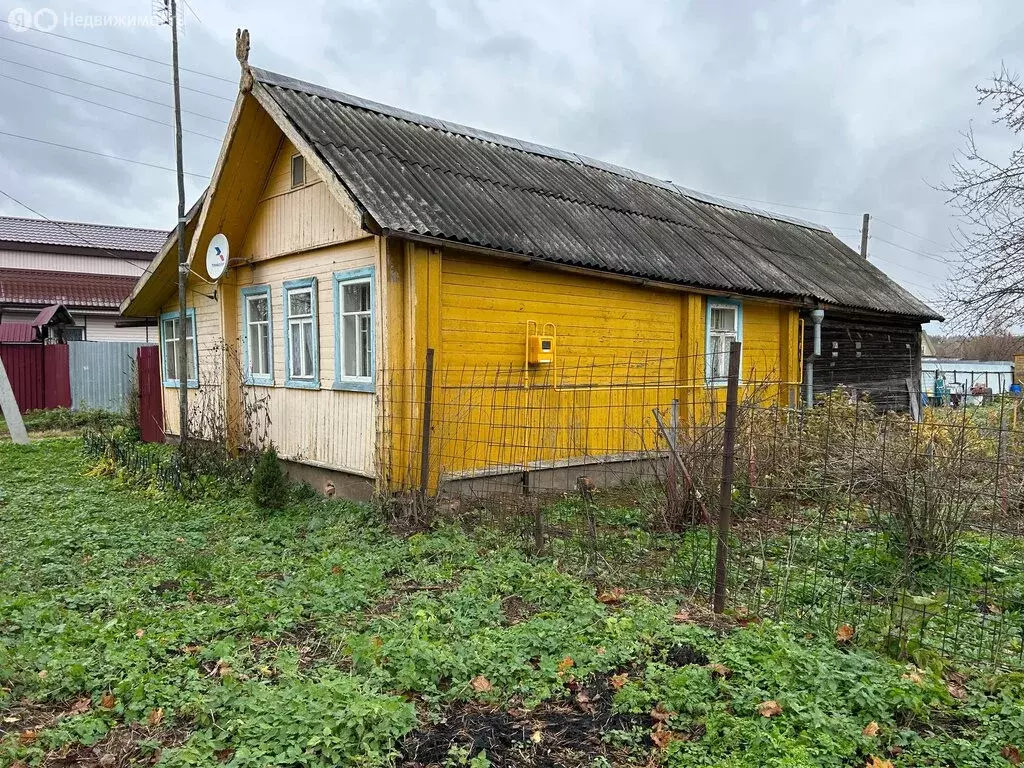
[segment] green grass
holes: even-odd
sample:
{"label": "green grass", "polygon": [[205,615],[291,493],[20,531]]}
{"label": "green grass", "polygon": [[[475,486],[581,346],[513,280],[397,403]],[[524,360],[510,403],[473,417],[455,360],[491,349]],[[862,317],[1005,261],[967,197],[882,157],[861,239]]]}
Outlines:
{"label": "green grass", "polygon": [[[46,410],[36,410],[25,413],[22,417],[27,431],[31,433],[64,432],[76,432],[85,429],[108,429],[124,423],[124,416],[100,409],[87,409],[74,411],[65,407]],[[0,413],[0,438],[9,435],[6,419]]]}
{"label": "green grass", "polygon": [[[863,766],[872,755],[903,765],[1006,766],[1002,751],[1024,746],[1024,676],[955,674],[940,665],[918,670],[867,649],[837,644],[829,632],[808,637],[803,629],[769,622],[716,630],[681,619],[679,602],[633,589],[619,599],[599,601],[592,585],[564,571],[555,555],[535,559],[502,542],[470,537],[454,527],[396,538],[364,507],[295,495],[281,512],[266,513],[241,494],[190,499],[91,475],[79,440],[43,440],[28,447],[0,444],[0,765],[54,763],[62,757],[113,755],[118,764],[158,761],[161,765],[314,766],[402,764],[401,747],[449,729],[455,740],[436,762],[452,765],[559,765],[780,766]],[[476,743],[451,723],[459,717],[473,724],[512,718],[531,727],[507,730],[513,742]],[[765,701],[776,701],[782,712],[767,718],[758,712]]]}

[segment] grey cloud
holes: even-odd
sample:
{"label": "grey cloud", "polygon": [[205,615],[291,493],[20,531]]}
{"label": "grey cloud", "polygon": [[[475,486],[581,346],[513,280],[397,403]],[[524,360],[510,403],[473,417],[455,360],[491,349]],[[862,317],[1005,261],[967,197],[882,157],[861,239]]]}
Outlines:
{"label": "grey cloud", "polygon": [[[226,78],[229,83],[184,73],[184,84],[234,97],[233,29],[247,25],[252,33],[254,63],[387,103],[615,162],[701,190],[842,213],[779,208],[782,212],[819,221],[856,245],[860,211],[879,215],[876,236],[916,250],[941,252],[945,247],[900,233],[882,219],[947,245],[954,220],[934,184],[940,183],[971,119],[983,140],[1005,149],[1009,138],[989,127],[986,110],[976,106],[973,88],[1005,59],[1021,63],[1014,46],[1024,13],[1014,0],[962,4],[959,0],[798,2],[794,0],[711,2],[576,0],[511,3],[494,0],[351,0],[310,5],[210,0],[195,5],[203,21],[188,20],[182,39],[182,65]],[[39,206],[49,216],[171,227],[175,205],[173,174],[0,138],[0,186]],[[167,129],[0,79],[0,129],[171,166],[174,150]],[[0,41],[0,55],[169,102],[170,88]],[[876,240],[870,245],[879,265],[929,299],[939,264]],[[167,60],[168,31],[99,28],[57,32]],[[0,63],[1,71],[169,121],[168,111]],[[23,33],[30,42],[165,78],[166,68],[32,33]],[[215,142],[186,135],[186,167],[210,174],[219,148]],[[227,120],[231,104],[186,91],[184,107]],[[108,0],[102,5],[73,4],[77,12],[136,13],[138,1]],[[186,115],[185,126],[220,136],[224,125]],[[188,180],[190,201],[204,187],[202,180]],[[19,213],[11,204],[0,200],[0,211]]]}

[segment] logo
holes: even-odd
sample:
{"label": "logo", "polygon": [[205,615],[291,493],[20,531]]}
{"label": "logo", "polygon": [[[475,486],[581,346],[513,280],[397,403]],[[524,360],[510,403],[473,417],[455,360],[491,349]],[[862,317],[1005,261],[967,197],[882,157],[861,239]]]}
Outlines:
{"label": "logo", "polygon": [[43,32],[49,32],[55,29],[59,22],[59,18],[57,14],[53,9],[47,8],[43,8],[34,13],[33,20],[35,28]]}
{"label": "logo", "polygon": [[33,18],[31,12],[23,8],[16,8],[10,11],[7,21],[12,30],[16,32],[24,32],[33,27]]}

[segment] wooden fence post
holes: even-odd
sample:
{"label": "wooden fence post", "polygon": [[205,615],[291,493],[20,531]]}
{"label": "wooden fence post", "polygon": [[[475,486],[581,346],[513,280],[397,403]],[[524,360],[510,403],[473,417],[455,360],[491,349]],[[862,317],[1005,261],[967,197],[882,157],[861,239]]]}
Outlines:
{"label": "wooden fence post", "polygon": [[713,603],[714,613],[723,613],[725,606],[727,566],[728,556],[728,538],[731,526],[732,492],[734,469],[739,374],[742,344],[738,341],[731,343],[730,350],[723,443],[721,487],[719,501]]}
{"label": "wooden fence post", "polygon": [[420,486],[421,495],[425,496],[429,485],[430,467],[430,450],[431,430],[433,387],[434,360],[435,352],[434,348],[427,348],[426,353],[426,361],[424,379],[424,392],[421,445]]}

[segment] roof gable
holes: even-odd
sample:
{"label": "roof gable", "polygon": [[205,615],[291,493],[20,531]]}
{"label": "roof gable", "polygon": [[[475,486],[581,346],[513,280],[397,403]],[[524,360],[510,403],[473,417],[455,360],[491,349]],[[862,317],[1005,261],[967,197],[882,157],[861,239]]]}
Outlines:
{"label": "roof gable", "polygon": [[286,120],[298,146],[306,142],[377,228],[385,234],[422,236],[528,256],[540,260],[712,290],[771,296],[933,320],[940,316],[821,226],[719,200],[636,172],[569,153],[422,116],[254,68],[254,93],[278,122]]}

